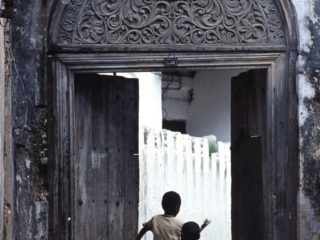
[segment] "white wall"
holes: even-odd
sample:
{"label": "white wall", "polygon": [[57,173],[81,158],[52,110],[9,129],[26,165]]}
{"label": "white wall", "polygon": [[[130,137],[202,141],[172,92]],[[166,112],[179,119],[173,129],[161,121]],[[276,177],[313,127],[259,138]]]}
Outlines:
{"label": "white wall", "polygon": [[[241,70],[212,70],[208,71],[198,71],[194,79],[183,79],[183,84],[180,91],[169,91],[163,105],[164,110],[163,115],[165,119],[172,120],[186,120],[187,124],[187,133],[191,135],[200,137],[212,134],[216,135],[219,141],[230,142],[230,130],[231,92],[231,78],[240,74]],[[190,104],[187,100],[188,96],[188,91],[193,88],[193,100]]]}
{"label": "white wall", "polygon": [[230,142],[231,126],[231,78],[238,75],[241,71],[237,70],[217,70],[213,71],[198,71],[193,83],[194,95],[194,99],[190,106],[188,115],[187,128],[188,134],[195,136],[203,136],[211,134],[216,135],[219,141]]}
{"label": "white wall", "polygon": [[189,91],[192,87],[192,79],[190,78],[186,78],[186,77],[182,79],[182,85],[180,90],[179,91],[173,90],[169,90],[164,93],[163,110],[163,118],[167,120],[186,120],[188,117],[188,113],[190,105],[189,104],[188,99],[189,95]]}
{"label": "white wall", "polygon": [[152,73],[135,73],[139,81],[139,119],[140,125],[160,129],[162,128],[162,114],[161,85],[161,77]]}

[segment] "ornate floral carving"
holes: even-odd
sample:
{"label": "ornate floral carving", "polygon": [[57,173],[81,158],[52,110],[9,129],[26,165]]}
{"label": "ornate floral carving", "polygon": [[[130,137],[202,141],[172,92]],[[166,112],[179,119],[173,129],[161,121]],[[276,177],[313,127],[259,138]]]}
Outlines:
{"label": "ornate floral carving", "polygon": [[284,31],[279,11],[273,0],[72,0],[65,8],[60,26],[58,44],[62,45],[77,44],[99,44],[103,45],[112,44],[172,44],[189,44],[202,45],[211,44],[262,43],[283,44],[285,40]]}

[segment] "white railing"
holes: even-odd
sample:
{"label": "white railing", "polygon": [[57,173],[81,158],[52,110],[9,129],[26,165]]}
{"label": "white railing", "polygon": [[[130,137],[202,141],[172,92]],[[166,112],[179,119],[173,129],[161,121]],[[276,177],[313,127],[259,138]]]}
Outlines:
{"label": "white railing", "polygon": [[[204,139],[166,130],[155,130],[144,128],[142,139],[140,142],[140,193],[139,216],[139,228],[154,215],[163,213],[161,206],[161,198],[164,193],[172,190],[177,192],[181,195],[182,201],[181,210],[177,217],[184,221],[195,221],[201,224],[204,219],[208,218],[212,220],[212,224],[205,229],[201,235],[201,240],[210,240],[214,239],[225,240],[231,240],[231,185],[230,152],[229,145],[224,143],[219,143],[219,152],[212,154],[209,158],[207,141]],[[152,234],[148,234],[145,240],[152,240]]]}

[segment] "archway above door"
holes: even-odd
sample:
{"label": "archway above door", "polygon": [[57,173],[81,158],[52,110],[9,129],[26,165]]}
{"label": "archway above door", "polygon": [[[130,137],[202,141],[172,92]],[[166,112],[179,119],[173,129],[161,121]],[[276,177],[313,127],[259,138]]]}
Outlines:
{"label": "archway above door", "polygon": [[182,48],[187,46],[189,50],[203,48],[226,48],[241,49],[245,48],[256,49],[266,48],[277,49],[285,48],[286,42],[286,29],[281,12],[275,0],[190,0],[186,1],[176,0],[164,0],[160,1],[142,0],[69,0],[67,4],[61,4],[52,19],[62,19],[59,21],[52,21],[51,28],[51,43],[57,48],[88,48],[100,49],[105,46],[114,49],[128,48],[133,49],[149,48],[154,49]]}

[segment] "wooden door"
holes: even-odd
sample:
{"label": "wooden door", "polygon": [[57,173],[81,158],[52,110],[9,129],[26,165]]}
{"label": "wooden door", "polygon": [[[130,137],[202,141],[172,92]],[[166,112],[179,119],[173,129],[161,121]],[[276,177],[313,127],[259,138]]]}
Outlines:
{"label": "wooden door", "polygon": [[261,69],[257,70],[251,70],[233,78],[231,92],[232,96],[231,105],[231,136],[232,142],[231,146],[232,180],[232,240],[249,240],[260,239],[258,240],[268,239],[266,235],[268,211],[267,194],[267,187],[266,177],[267,165],[265,157],[266,147],[266,88],[267,70]]}
{"label": "wooden door", "polygon": [[138,151],[138,79],[128,79],[121,77],[101,76],[93,74],[76,75],[75,84],[75,102],[74,145],[73,178],[74,197],[72,197],[73,216],[72,223],[73,240],[124,240],[131,239],[137,233],[138,219],[138,192],[139,188],[138,159],[135,155]]}

